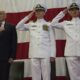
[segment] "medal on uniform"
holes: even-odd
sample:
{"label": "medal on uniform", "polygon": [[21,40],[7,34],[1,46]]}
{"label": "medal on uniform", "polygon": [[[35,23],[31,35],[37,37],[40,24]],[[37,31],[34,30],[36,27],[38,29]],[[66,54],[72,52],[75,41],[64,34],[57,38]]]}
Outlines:
{"label": "medal on uniform", "polygon": [[50,31],[48,29],[48,25],[44,24],[43,26],[43,30],[48,31]]}

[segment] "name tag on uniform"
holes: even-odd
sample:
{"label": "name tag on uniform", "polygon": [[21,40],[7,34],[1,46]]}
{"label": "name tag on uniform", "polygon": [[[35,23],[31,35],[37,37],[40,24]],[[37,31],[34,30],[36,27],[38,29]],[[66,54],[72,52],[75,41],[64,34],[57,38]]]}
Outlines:
{"label": "name tag on uniform", "polygon": [[31,30],[36,30],[37,26],[36,25],[32,25],[31,28]]}
{"label": "name tag on uniform", "polygon": [[69,26],[74,25],[72,24],[66,24]]}
{"label": "name tag on uniform", "polygon": [[48,26],[49,25],[43,25],[43,30],[48,31],[49,31]]}
{"label": "name tag on uniform", "polygon": [[31,26],[34,27],[38,27],[35,25]]}

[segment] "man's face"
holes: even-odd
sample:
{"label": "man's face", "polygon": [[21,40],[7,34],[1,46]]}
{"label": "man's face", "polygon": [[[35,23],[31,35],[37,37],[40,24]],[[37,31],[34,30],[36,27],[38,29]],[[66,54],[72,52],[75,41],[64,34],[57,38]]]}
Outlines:
{"label": "man's face", "polygon": [[35,16],[38,18],[36,19],[40,19],[44,17],[45,13],[45,11],[43,10],[36,10],[35,12]]}
{"label": "man's face", "polygon": [[4,11],[0,11],[0,22],[4,21],[6,17],[6,13]]}
{"label": "man's face", "polygon": [[79,9],[78,9],[72,8],[74,9],[69,10],[69,13],[71,17],[78,17],[79,15]]}

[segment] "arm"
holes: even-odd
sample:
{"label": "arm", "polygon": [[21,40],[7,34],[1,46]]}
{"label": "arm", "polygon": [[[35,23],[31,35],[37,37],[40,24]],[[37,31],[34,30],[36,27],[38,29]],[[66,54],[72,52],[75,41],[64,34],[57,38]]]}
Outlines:
{"label": "arm", "polygon": [[63,27],[64,22],[59,23],[59,19],[60,21],[65,15],[68,11],[68,9],[65,9],[62,11],[52,20],[51,25],[52,26],[54,27],[52,28],[57,28],[62,29]]}
{"label": "arm", "polygon": [[49,29],[50,37],[51,49],[51,57],[55,58],[56,56],[56,44],[55,40],[54,31],[52,28],[52,26],[50,26]]}
{"label": "arm", "polygon": [[15,27],[13,25],[12,30],[12,44],[11,48],[12,46],[12,51],[11,56],[14,60],[15,59],[17,46],[17,33]]}
{"label": "arm", "polygon": [[13,62],[13,58],[14,60],[16,56],[17,44],[17,33],[15,27],[16,26],[11,26],[11,53],[9,59],[9,63],[12,63]]}
{"label": "arm", "polygon": [[35,11],[32,12],[27,16],[24,18],[17,24],[16,29],[22,30],[26,30],[29,29],[29,24],[25,24],[25,22],[29,20],[32,16],[34,12]]}

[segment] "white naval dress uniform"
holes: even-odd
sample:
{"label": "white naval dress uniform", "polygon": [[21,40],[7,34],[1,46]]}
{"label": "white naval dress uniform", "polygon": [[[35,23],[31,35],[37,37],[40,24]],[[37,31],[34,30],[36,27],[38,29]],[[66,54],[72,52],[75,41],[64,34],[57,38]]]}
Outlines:
{"label": "white naval dress uniform", "polygon": [[[76,18],[74,18],[70,21],[64,21],[60,23],[56,23],[55,26],[53,23],[53,29],[55,27],[56,28],[60,28],[64,30],[66,34],[66,41],[65,52],[64,56],[65,54],[67,63],[70,76],[71,80],[80,80],[80,18],[78,17]],[[63,12],[60,13],[63,15],[59,15],[63,17],[64,16]],[[60,20],[61,19],[57,19],[56,22]]]}
{"label": "white naval dress uniform", "polygon": [[25,30],[29,29],[30,35],[30,39],[29,54],[29,58],[31,58],[31,62],[32,74],[32,80],[41,80],[41,75],[43,79],[44,80],[50,80],[50,57],[54,57],[56,56],[56,52],[55,41],[54,35],[51,25],[50,27],[50,23],[47,22],[43,19],[39,19],[34,23],[35,22],[31,22],[27,24],[24,23],[28,20],[28,17],[26,17],[20,21],[17,25],[16,28],[20,30]]}

